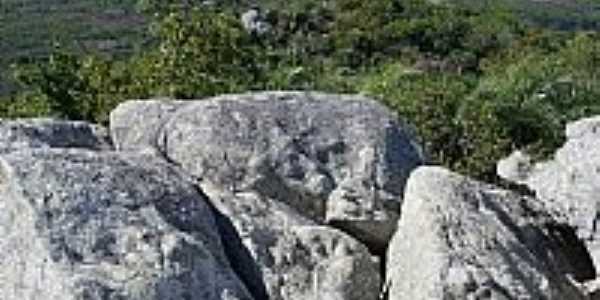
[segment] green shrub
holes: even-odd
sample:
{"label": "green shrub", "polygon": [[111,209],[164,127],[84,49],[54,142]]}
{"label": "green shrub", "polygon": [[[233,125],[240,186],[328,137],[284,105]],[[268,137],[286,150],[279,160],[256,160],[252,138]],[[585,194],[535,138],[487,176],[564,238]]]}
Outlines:
{"label": "green shrub", "polygon": [[29,92],[24,97],[30,102],[36,102],[31,106],[48,106],[49,113],[65,118],[106,122],[110,111],[121,101],[130,98],[146,98],[160,96],[175,98],[194,98],[245,90],[262,81],[257,66],[260,56],[250,41],[250,38],[235,18],[229,15],[212,11],[193,10],[185,13],[170,13],[157,24],[156,31],[159,42],[157,48],[125,60],[108,59],[97,56],[78,56],[59,49],[55,50],[46,61],[17,66],[15,73],[16,80]]}
{"label": "green shrub", "polygon": [[384,66],[377,72],[366,77],[361,88],[365,93],[376,97],[416,127],[431,161],[437,163],[472,174],[478,174],[482,168],[472,166],[471,158],[480,148],[482,138],[479,131],[472,131],[471,128],[490,122],[484,119],[487,114],[474,114],[467,120],[459,119],[459,113],[464,100],[472,89],[474,84],[473,80],[455,75],[435,74],[430,74],[414,70],[399,64],[393,63]]}
{"label": "green shrub", "polygon": [[137,70],[138,75],[148,82],[148,86],[151,95],[165,96],[179,98],[192,98],[244,90],[257,81],[259,74],[257,63],[259,56],[258,52],[252,43],[250,35],[243,29],[238,19],[228,14],[213,11],[207,9],[196,9],[183,13],[171,13],[159,22],[156,32],[160,41],[157,49],[141,58],[137,65],[143,67]]}
{"label": "green shrub", "polygon": [[16,70],[15,76],[27,91],[0,103],[0,115],[4,117],[37,116],[53,116],[106,123],[111,110],[121,101],[132,98],[164,97],[189,99],[249,90],[320,90],[332,92],[362,92],[377,98],[415,126],[432,161],[463,173],[494,181],[496,161],[517,148],[528,148],[541,155],[551,153],[563,140],[563,128],[566,122],[600,112],[600,43],[597,34],[572,34],[528,29],[504,9],[487,9],[479,11],[446,5],[434,5],[424,0],[359,1],[355,0],[323,1],[304,0],[296,2],[287,10],[277,1],[267,1],[272,9],[266,16],[273,28],[265,36],[246,33],[229,1],[210,7],[181,9],[177,1],[144,1],[139,4],[155,18],[150,27],[155,39],[148,50],[128,58],[74,55],[59,49],[49,56],[47,61],[21,65]]}
{"label": "green shrub", "polygon": [[546,51],[531,51],[501,69],[496,68],[482,79],[479,86],[471,96],[465,106],[476,110],[480,107],[488,107],[499,120],[506,131],[506,138],[510,139],[512,148],[531,148],[540,155],[547,154],[563,142],[564,127],[567,122],[596,113],[600,113],[600,84],[598,80],[600,73],[600,44],[594,36],[581,35],[571,40],[554,54]]}
{"label": "green shrub", "polygon": [[0,118],[25,118],[46,117],[53,116],[47,101],[40,101],[40,99],[36,99],[32,93],[22,93],[17,96],[7,96],[0,99]]}
{"label": "green shrub", "polygon": [[443,164],[452,169],[488,180],[495,180],[495,163],[515,149],[528,149],[539,157],[552,153],[564,140],[564,127],[567,122],[595,114],[600,114],[600,43],[595,35],[580,35],[566,43],[563,47],[553,53],[544,49],[530,52],[517,58],[509,55],[502,68],[503,61],[499,61],[481,77],[475,79],[464,76],[418,72],[399,64],[390,64],[366,77],[362,90],[379,98],[415,126],[434,162]]}

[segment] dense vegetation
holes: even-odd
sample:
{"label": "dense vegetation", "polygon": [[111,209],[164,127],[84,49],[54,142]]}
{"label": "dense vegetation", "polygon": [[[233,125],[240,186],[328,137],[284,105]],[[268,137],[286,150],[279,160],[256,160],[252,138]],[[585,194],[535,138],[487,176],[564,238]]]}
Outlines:
{"label": "dense vegetation", "polygon": [[460,5],[466,5],[483,8],[493,6],[501,6],[512,11],[527,23],[538,26],[564,30],[574,29],[581,30],[596,30],[600,29],[600,2],[593,0],[492,0],[449,0]]}
{"label": "dense vegetation", "polygon": [[193,1],[160,1],[144,0],[137,4],[148,17],[152,43],[144,51],[125,57],[96,54],[82,55],[67,48],[56,47],[47,60],[23,64],[15,69],[15,78],[25,89],[0,103],[0,115],[7,117],[32,116],[51,116],[105,122],[111,109],[125,99],[154,97],[199,98],[222,93],[271,89],[319,90],[333,92],[364,93],[379,99],[415,126],[434,162],[482,178],[493,179],[495,161],[516,148],[529,148],[543,156],[560,143],[565,122],[581,117],[600,113],[600,83],[600,42],[595,32],[565,32],[536,28],[524,23],[509,10],[499,6],[491,8],[436,4],[423,0],[387,0],[377,1],[345,0],[327,1],[303,0],[284,7],[277,1],[265,1],[260,20],[263,30],[251,31],[244,28],[239,15],[248,8],[223,1],[218,5],[204,6]]}
{"label": "dense vegetation", "polygon": [[11,63],[46,57],[51,50],[53,43],[59,43],[78,53],[91,52],[122,56],[134,51],[135,47],[142,44],[146,37],[144,25],[146,19],[136,11],[136,0],[1,0],[0,8],[0,95],[5,94],[14,88],[14,84],[10,79],[10,73],[5,71]]}

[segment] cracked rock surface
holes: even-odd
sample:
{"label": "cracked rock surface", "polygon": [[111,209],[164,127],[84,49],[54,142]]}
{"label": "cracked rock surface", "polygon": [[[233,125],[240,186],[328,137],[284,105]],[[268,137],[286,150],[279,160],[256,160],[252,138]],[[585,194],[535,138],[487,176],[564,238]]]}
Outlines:
{"label": "cracked rock surface", "polygon": [[[524,185],[535,192],[536,196],[555,209],[564,212],[568,218],[570,225],[576,228],[579,238],[585,241],[594,261],[596,268],[600,268],[600,233],[599,228],[600,216],[600,117],[592,117],[567,124],[566,133],[567,140],[564,145],[556,151],[553,158],[547,161],[537,163],[533,163],[524,155],[518,155],[514,154],[499,163],[499,175],[504,178]],[[529,165],[525,172],[521,170],[521,176],[516,177],[510,176],[517,165]]]}
{"label": "cracked rock surface", "polygon": [[224,245],[232,262],[234,269],[258,299],[283,300],[359,300],[376,299],[381,281],[379,263],[364,245],[345,233],[332,227],[319,225],[296,212],[285,204],[250,193],[230,194],[203,185],[203,190],[207,193],[217,209],[217,218]]}
{"label": "cracked rock surface", "polygon": [[360,95],[336,95],[311,92],[262,92],[214,97],[196,101],[149,100],[125,102],[111,113],[110,135],[102,127],[88,123],[42,119],[0,120],[0,300],[417,300],[513,300],[597,300],[600,286],[588,247],[598,260],[597,242],[598,148],[600,119],[592,118],[569,124],[567,142],[552,161],[533,164],[526,153],[517,153],[497,165],[499,174],[518,183],[510,187],[529,196],[533,188],[539,199],[478,182],[438,167],[420,167],[424,158],[410,129],[381,105]]}
{"label": "cracked rock surface", "polygon": [[243,284],[231,269],[223,249],[215,221],[203,195],[183,177],[164,162],[145,155],[81,150],[49,149],[33,149],[13,152],[0,156],[0,265],[0,299],[40,300],[45,299],[86,300],[171,300],[194,299],[243,300],[253,299]]}
{"label": "cracked rock surface", "polygon": [[483,184],[438,167],[422,167],[413,172],[407,184],[402,216],[389,248],[387,273],[389,290],[389,300],[462,299],[588,299],[571,278],[581,281],[595,277],[595,273],[590,263],[581,266],[573,263],[573,256],[585,257],[587,253],[584,246],[561,220],[560,216],[553,215],[540,201]]}
{"label": "cracked rock surface", "polygon": [[[303,92],[266,92],[225,96],[182,103],[164,104],[159,101],[145,102],[127,102],[111,113],[111,134],[119,150],[153,147],[168,160],[180,166],[192,176],[233,192],[254,192],[262,197],[284,202],[314,221],[335,224],[358,237],[371,248],[382,252],[393,232],[398,217],[405,181],[411,170],[422,163],[423,157],[410,128],[402,123],[384,107],[373,100],[361,96],[337,95]],[[130,121],[136,118],[145,122]]]}

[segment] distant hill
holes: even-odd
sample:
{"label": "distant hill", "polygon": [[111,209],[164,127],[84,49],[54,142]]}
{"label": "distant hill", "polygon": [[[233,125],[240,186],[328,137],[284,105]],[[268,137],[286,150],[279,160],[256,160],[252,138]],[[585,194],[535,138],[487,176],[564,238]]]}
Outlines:
{"label": "distant hill", "polygon": [[[5,94],[15,86],[10,83],[8,65],[20,60],[44,57],[52,46],[53,41],[60,41],[63,46],[82,52],[98,52],[114,55],[125,55],[133,51],[145,38],[146,32],[144,17],[135,10],[136,0],[0,0],[0,79],[0,95]],[[600,2],[593,0],[446,0],[458,4],[482,9],[488,5],[502,6],[515,11],[526,20],[533,24],[559,29],[568,30],[577,29],[596,30],[600,28]],[[288,3],[274,0],[257,0],[268,8],[291,9],[296,6],[300,6],[314,0],[294,0]],[[243,3],[247,8],[249,1],[229,1],[228,3]],[[441,0],[431,0],[437,2]]]}
{"label": "distant hill", "polygon": [[449,0],[455,3],[481,8],[492,5],[504,7],[515,12],[519,15],[526,21],[534,25],[561,30],[596,30],[600,29],[600,1],[594,0]]}
{"label": "distant hill", "polygon": [[10,64],[20,60],[43,57],[47,54],[53,42],[59,41],[63,46],[83,52],[100,52],[115,55],[121,55],[131,52],[144,37],[145,31],[144,18],[135,11],[135,0],[0,0],[0,69],[0,94],[5,93],[12,88],[7,77],[8,68]]}

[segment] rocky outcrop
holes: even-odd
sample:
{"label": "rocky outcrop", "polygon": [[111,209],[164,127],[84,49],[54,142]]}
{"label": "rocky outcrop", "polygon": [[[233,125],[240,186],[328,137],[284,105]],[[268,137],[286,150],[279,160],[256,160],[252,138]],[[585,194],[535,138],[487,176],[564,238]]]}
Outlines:
{"label": "rocky outcrop", "polygon": [[48,119],[21,119],[19,120],[0,120],[0,153],[4,153],[25,148],[81,148],[97,150],[103,150],[110,149],[110,138],[104,128],[84,122],[70,121],[63,121]]}
{"label": "rocky outcrop", "polygon": [[185,103],[129,102],[119,106],[111,115],[111,132],[117,149],[138,149],[152,146],[167,159],[198,179],[234,193],[253,192],[261,197],[283,202],[315,222],[326,222],[344,230],[359,238],[375,251],[383,251],[394,229],[399,213],[404,183],[410,171],[423,162],[420,150],[415,143],[409,127],[401,123],[384,107],[372,100],[359,96],[296,92],[272,92],[225,96]]}
{"label": "rocky outcrop", "polygon": [[[518,183],[532,187],[542,199],[525,196],[480,183],[438,167],[418,167],[424,160],[409,128],[375,101],[359,96],[296,92],[270,92],[216,97],[199,101],[128,101],[111,113],[110,142],[104,129],[87,123],[46,120],[0,121],[0,299],[131,300],[255,300],[270,300],[569,299],[595,299],[600,295],[593,262],[581,238],[593,237],[586,242],[593,248],[595,236],[595,200],[590,200],[596,191],[596,128],[600,128],[600,120],[586,120],[569,126],[569,141],[553,161],[534,165],[525,153],[517,153],[498,164],[498,173]],[[378,297],[384,269],[385,279],[383,298]]]}
{"label": "rocky outcrop", "polygon": [[45,299],[84,300],[166,300],[199,299],[240,300],[253,299],[230,266],[222,245],[217,226],[205,196],[184,177],[165,162],[147,155],[68,149],[25,149],[0,156],[0,254],[0,299],[40,300]]}
{"label": "rocky outcrop", "polygon": [[[585,241],[593,257],[596,268],[600,268],[600,233],[598,227],[600,208],[600,117],[595,117],[574,122],[567,125],[566,133],[567,141],[555,154],[553,159],[545,162],[534,163],[525,155],[521,154],[519,159],[515,159],[516,153],[499,163],[499,175],[504,178],[525,185],[535,192],[536,196],[555,209],[566,213],[571,225],[576,228],[578,236]],[[510,160],[519,161],[519,165],[528,165],[519,177],[510,176],[506,174],[513,172],[515,163],[509,164]]]}
{"label": "rocky outcrop", "polygon": [[253,193],[242,193],[234,194],[216,190],[211,187],[203,186],[217,210],[223,217],[220,225],[225,246],[237,272],[247,284],[257,299],[284,300],[318,300],[322,299],[341,300],[376,300],[380,284],[380,265],[365,246],[343,232],[327,226],[319,226],[313,221],[301,215],[285,204],[271,199],[264,199]]}
{"label": "rocky outcrop", "polygon": [[[422,162],[420,150],[413,142],[411,132],[383,107],[365,97],[293,92],[274,92],[223,96],[200,101],[170,102],[157,100],[125,102],[111,114],[111,133],[116,147],[121,150],[136,151],[151,149],[196,178],[214,206],[223,239],[234,269],[257,298],[276,300],[324,299],[357,300],[377,298],[380,282],[380,263],[354,236],[371,246],[371,250],[383,252],[394,229],[398,216],[404,182],[410,170]],[[348,231],[352,236],[328,226],[324,222]]]}
{"label": "rocky outcrop", "polygon": [[549,212],[542,202],[477,182],[437,167],[422,167],[413,172],[408,182],[398,230],[391,242],[388,253],[387,282],[390,300],[457,299],[586,299],[584,293],[573,283],[573,279],[581,281],[595,277],[591,263],[576,265],[577,260],[587,256],[584,246],[559,216]]}

